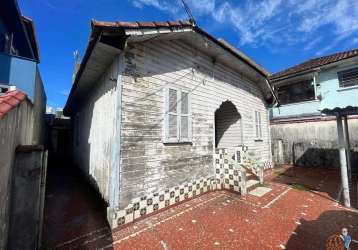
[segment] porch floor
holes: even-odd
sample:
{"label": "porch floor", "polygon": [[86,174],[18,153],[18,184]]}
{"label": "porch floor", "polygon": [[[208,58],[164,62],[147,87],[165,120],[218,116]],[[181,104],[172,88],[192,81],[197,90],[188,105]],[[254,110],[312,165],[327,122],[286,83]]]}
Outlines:
{"label": "porch floor", "polygon": [[[358,210],[343,208],[337,201],[339,194],[339,172],[332,170],[292,167],[284,167],[270,172],[266,178],[265,186],[273,189],[260,197],[248,194],[245,198],[226,191],[211,192],[149,217],[112,232],[104,225],[102,219],[98,215],[98,210],[87,204],[78,204],[88,202],[92,199],[78,199],[75,205],[69,206],[62,204],[62,209],[68,209],[66,213],[67,223],[61,223],[62,213],[55,213],[50,206],[46,211],[47,223],[56,223],[56,226],[45,225],[46,232],[44,241],[47,248],[68,249],[174,249],[324,249],[327,238],[332,235],[339,233],[342,227],[347,227],[352,238],[358,240]],[[76,207],[83,208],[87,206],[86,219],[81,220]],[[358,249],[358,243],[353,242],[350,249]],[[67,192],[69,196],[79,194]],[[71,224],[67,221],[77,221]],[[101,221],[95,223],[96,218]],[[76,235],[76,228],[83,228],[78,230]],[[51,240],[45,238],[51,236]],[[356,204],[355,198],[352,202]]]}

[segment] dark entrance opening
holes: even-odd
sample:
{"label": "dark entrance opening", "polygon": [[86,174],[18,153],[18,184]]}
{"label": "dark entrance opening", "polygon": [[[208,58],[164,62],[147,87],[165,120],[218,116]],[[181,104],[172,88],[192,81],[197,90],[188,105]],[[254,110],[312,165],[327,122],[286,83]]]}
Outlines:
{"label": "dark entrance opening", "polygon": [[216,148],[228,148],[235,147],[242,144],[242,131],[241,116],[234,104],[230,101],[224,101],[220,106],[215,113],[215,144]]}

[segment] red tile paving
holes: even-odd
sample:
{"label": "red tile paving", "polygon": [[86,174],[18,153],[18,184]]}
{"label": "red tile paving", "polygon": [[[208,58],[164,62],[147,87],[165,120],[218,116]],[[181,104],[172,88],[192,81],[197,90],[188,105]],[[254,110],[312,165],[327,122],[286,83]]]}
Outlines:
{"label": "red tile paving", "polygon": [[[51,248],[57,245],[57,249],[203,249],[325,249],[325,243],[327,238],[335,233],[339,233],[342,227],[347,227],[354,240],[358,238],[358,210],[342,208],[335,200],[338,196],[339,186],[339,172],[330,170],[312,169],[294,167],[272,171],[270,175],[266,176],[266,186],[271,187],[272,191],[259,198],[251,195],[241,197],[236,194],[224,191],[211,192],[167,210],[111,232],[107,229],[98,225],[98,231],[93,230],[78,232],[75,238],[70,228],[75,226],[68,223],[65,230],[69,232],[74,239],[62,237],[66,234],[52,236],[58,240],[53,240],[54,245],[46,245]],[[352,242],[351,249],[358,249],[358,244]],[[56,213],[50,215],[55,222]],[[302,185],[291,186],[294,182]],[[71,212],[69,210],[66,215],[70,216]],[[83,220],[80,224],[87,224]],[[59,223],[55,227],[62,227]]]}

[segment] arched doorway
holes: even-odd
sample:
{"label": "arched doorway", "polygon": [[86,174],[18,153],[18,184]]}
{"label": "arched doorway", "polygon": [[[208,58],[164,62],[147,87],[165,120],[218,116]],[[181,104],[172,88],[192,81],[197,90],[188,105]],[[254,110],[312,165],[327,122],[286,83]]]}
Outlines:
{"label": "arched doorway", "polygon": [[241,116],[234,104],[230,101],[224,101],[220,106],[215,112],[215,144],[216,148],[231,148],[236,147],[242,144],[242,129]]}

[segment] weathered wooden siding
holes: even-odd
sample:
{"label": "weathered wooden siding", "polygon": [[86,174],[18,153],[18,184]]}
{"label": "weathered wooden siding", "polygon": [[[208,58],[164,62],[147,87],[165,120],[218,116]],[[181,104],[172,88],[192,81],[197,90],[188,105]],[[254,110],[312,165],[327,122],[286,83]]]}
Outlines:
{"label": "weathered wooden siding", "polygon": [[76,164],[89,178],[92,183],[99,191],[105,200],[109,201],[110,174],[112,163],[114,139],[116,124],[117,85],[118,67],[118,60],[115,59],[112,64],[104,74],[98,79],[97,83],[90,93],[84,97],[79,110],[78,117],[73,117],[73,121],[79,124],[74,124],[74,155]]}
{"label": "weathered wooden siding", "polygon": [[[133,198],[170,187],[190,180],[213,175],[214,171],[213,161],[214,139],[214,113],[224,101],[229,100],[234,104],[241,115],[243,132],[243,142],[253,150],[257,150],[265,161],[269,161],[269,140],[267,111],[261,94],[256,86],[243,79],[242,75],[222,65],[212,65],[212,59],[179,41],[148,41],[144,43],[129,44],[125,52],[125,70],[123,78],[122,108],[121,187],[120,206],[124,207]],[[182,86],[192,91],[191,105],[192,109],[192,144],[163,144],[164,106],[164,87],[168,84]],[[254,110],[262,111],[263,117],[263,141],[255,141]]]}

